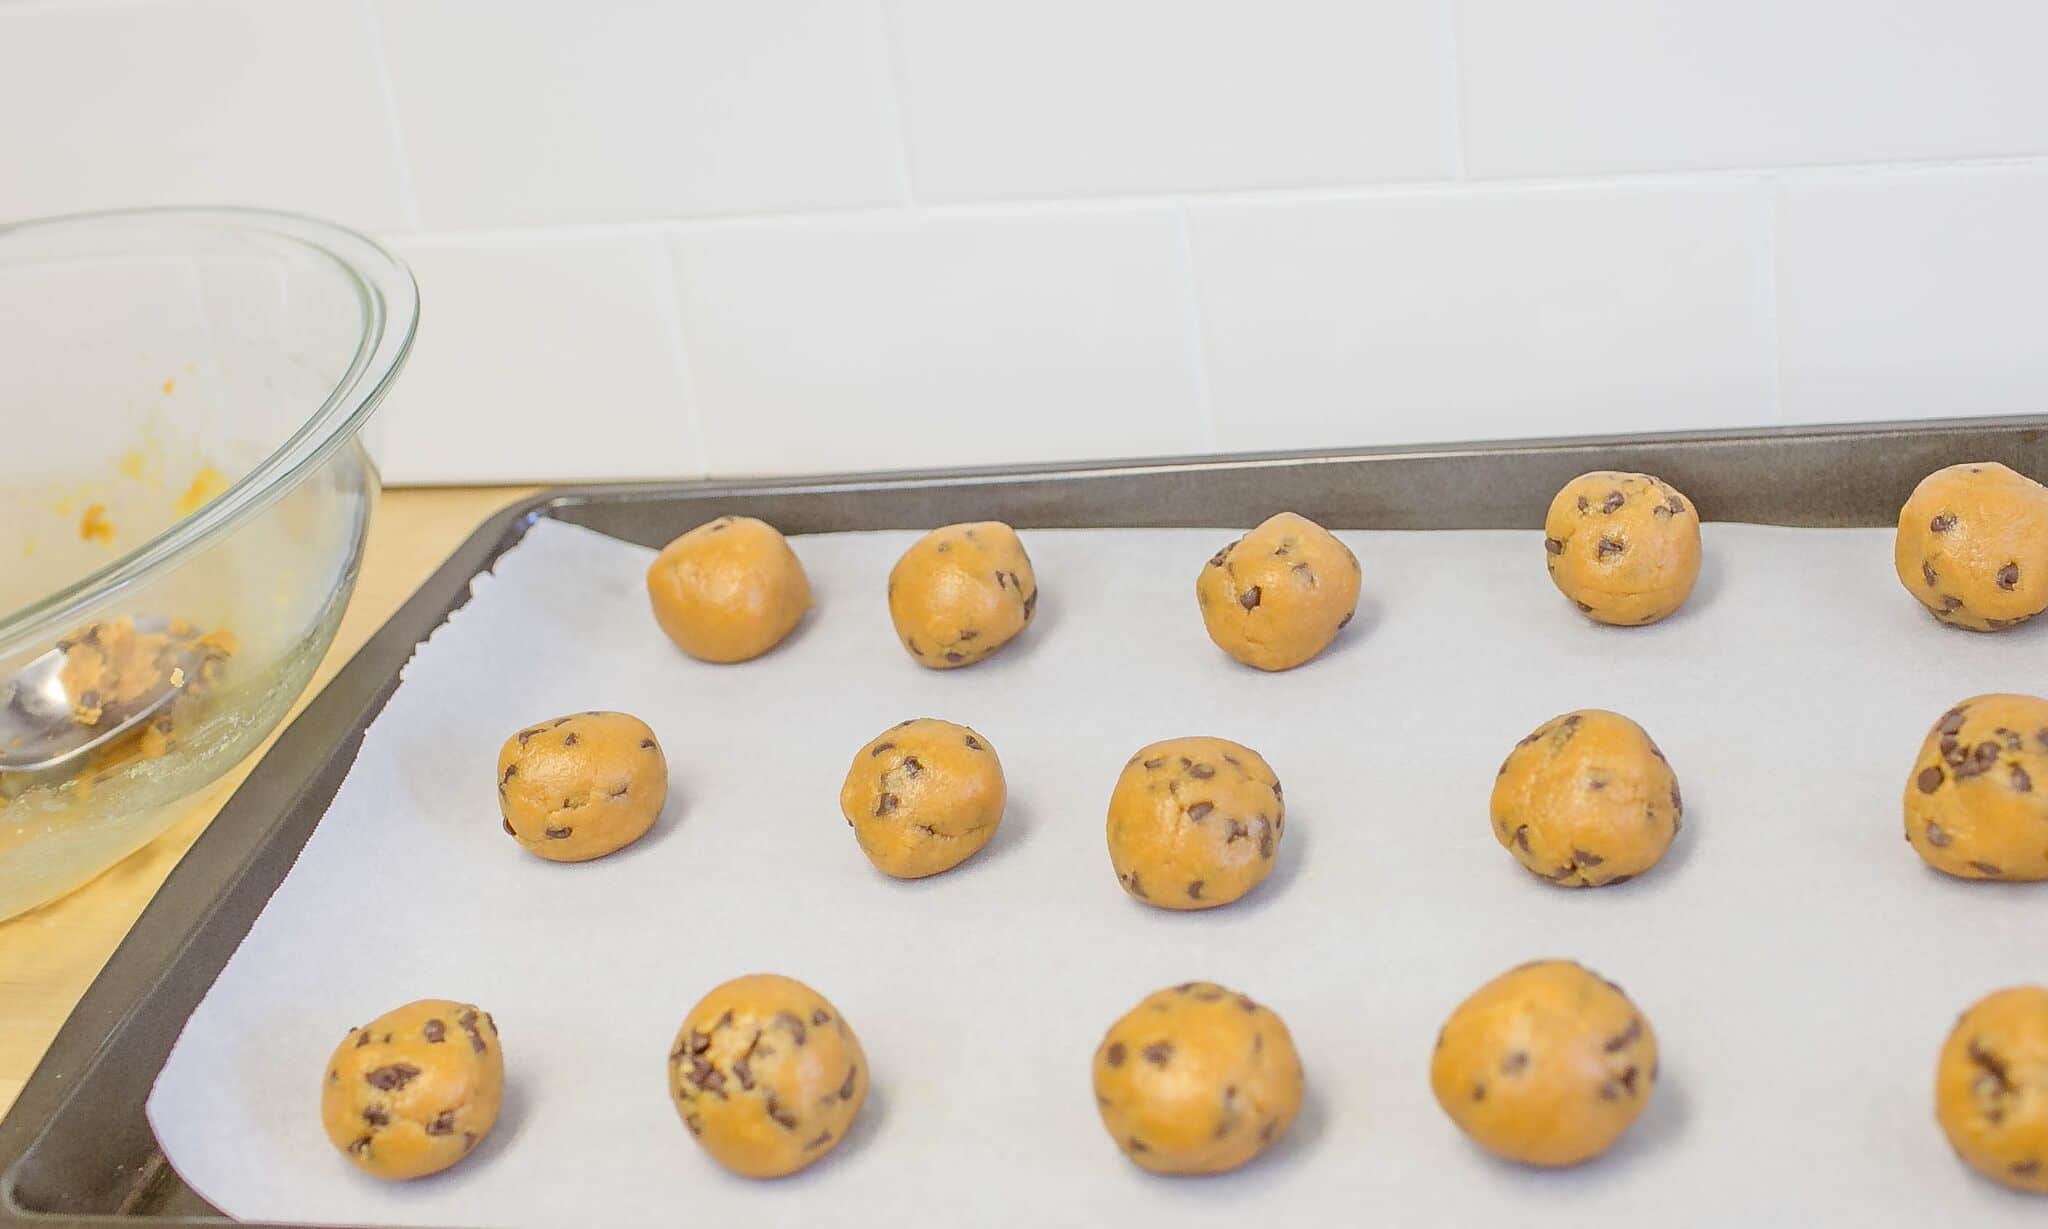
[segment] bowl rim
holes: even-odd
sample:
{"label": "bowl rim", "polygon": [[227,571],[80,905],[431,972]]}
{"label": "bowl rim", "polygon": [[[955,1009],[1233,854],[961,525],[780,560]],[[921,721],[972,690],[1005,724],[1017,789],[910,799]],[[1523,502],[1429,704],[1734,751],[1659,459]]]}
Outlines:
{"label": "bowl rim", "polygon": [[416,280],[404,263],[376,241],[341,225],[286,211],[226,206],[176,206],[83,212],[0,224],[0,243],[29,231],[123,229],[139,223],[179,228],[252,231],[298,243],[333,262],[355,290],[363,317],[356,350],[336,385],[283,443],[209,503],[112,561],[28,605],[0,613],[0,650],[47,631],[51,624],[67,625],[83,618],[91,608],[233,531],[292,490],[336,451],[353,440],[386,393],[410,351],[418,326],[419,298]]}

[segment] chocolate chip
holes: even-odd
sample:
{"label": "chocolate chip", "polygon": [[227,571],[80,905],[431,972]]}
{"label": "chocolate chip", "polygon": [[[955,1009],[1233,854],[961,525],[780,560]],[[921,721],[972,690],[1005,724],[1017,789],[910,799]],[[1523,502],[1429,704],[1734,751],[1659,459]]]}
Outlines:
{"label": "chocolate chip", "polygon": [[516,774],[517,770],[517,764],[512,764],[507,766],[501,778],[500,784],[502,785],[509,782]]}
{"label": "chocolate chip", "polygon": [[1138,872],[1133,871],[1123,880],[1129,892],[1142,899],[1149,899],[1148,895],[1142,886]]}
{"label": "chocolate chip", "polygon": [[1486,1089],[1483,1082],[1475,1082],[1472,1089],[1471,1096],[1471,1100],[1475,1102],[1481,1102],[1485,1099],[1486,1093]]}
{"label": "chocolate chip", "polygon": [[464,1012],[458,1019],[458,1024],[468,1037],[473,1050],[478,1053],[485,1053],[486,1045],[477,1027],[477,1013],[472,1010]]}
{"label": "chocolate chip", "polygon": [[422,1073],[419,1067],[405,1063],[396,1063],[374,1069],[365,1074],[366,1083],[382,1091],[398,1091]]}
{"label": "chocolate chip", "polygon": [[370,1044],[372,1039],[369,1033],[365,1030],[357,1032],[356,1048],[361,1048]]}
{"label": "chocolate chip", "polygon": [[1262,820],[1262,830],[1258,842],[1258,850],[1262,858],[1269,859],[1273,857],[1275,845],[1273,835],[1270,829],[1264,829]]}
{"label": "chocolate chip", "polygon": [[2048,727],[2044,727],[2035,733],[2035,738],[2044,750],[2048,750]]}
{"label": "chocolate chip", "polygon": [[1249,588],[1239,595],[1239,603],[1247,612],[1259,606],[1261,599],[1261,586],[1254,585]]}
{"label": "chocolate chip", "polygon": [[815,1009],[811,1016],[811,1021],[814,1026],[823,1026],[829,1023],[831,1018],[827,1012],[822,1009]]}
{"label": "chocolate chip", "polygon": [[1953,513],[1943,512],[1933,517],[1929,525],[1930,531],[1939,534],[1944,534],[1949,532],[1956,526],[1957,518]]}
{"label": "chocolate chip", "polygon": [[802,1146],[806,1152],[815,1150],[829,1144],[833,1137],[831,1132],[828,1128]]}
{"label": "chocolate chip", "polygon": [[895,747],[894,742],[883,742],[870,749],[870,756],[874,758]]}
{"label": "chocolate chip", "polygon": [[390,1118],[388,1112],[382,1106],[369,1106],[362,1111],[362,1116],[365,1121],[376,1126],[389,1126]]}
{"label": "chocolate chip", "polygon": [[563,743],[564,747],[571,747],[576,745],[580,742],[578,734],[572,732],[564,737]]}
{"label": "chocolate chip", "polygon": [[2003,630],[2016,625],[2023,620],[2016,619],[2006,620],[2008,619],[1985,618],[1986,630],[1995,631]]}
{"label": "chocolate chip", "polygon": [[914,638],[906,638],[905,645],[913,655],[919,657],[926,656],[923,652],[917,645]]}
{"label": "chocolate chip", "polygon": [[1582,613],[1592,613],[1594,608],[1589,604],[1584,602],[1575,600],[1574,603]]}
{"label": "chocolate chip", "polygon": [[1171,1060],[1174,1047],[1170,1042],[1160,1041],[1146,1045],[1141,1052],[1141,1057],[1150,1064],[1162,1068],[1168,1065]]}
{"label": "chocolate chip", "polygon": [[791,1033],[795,1046],[802,1047],[806,1042],[807,1034],[803,1021],[791,1012],[778,1012],[773,1022]]}
{"label": "chocolate chip", "polygon": [[786,1130],[794,1131],[798,1125],[798,1121],[794,1114],[787,1111],[781,1107],[775,1093],[771,1090],[766,1097],[766,1112],[771,1119]]}
{"label": "chocolate chip", "polygon": [[1244,823],[1236,819],[1229,819],[1227,829],[1226,844],[1235,842],[1240,839],[1248,839],[1250,835],[1250,829]]}
{"label": "chocolate chip", "polygon": [[1039,593],[1035,588],[1032,593],[1026,597],[1023,603],[1023,611],[1024,617],[1028,621],[1033,617],[1038,599]]}
{"label": "chocolate chip", "polygon": [[[743,1056],[731,1064],[732,1073],[739,1082],[742,1091],[750,1091],[754,1088],[749,1056]],[[753,1052],[750,1047],[749,1055]]]}
{"label": "chocolate chip", "polygon": [[1917,786],[1922,793],[1930,794],[1935,792],[1942,784],[1945,778],[1940,766],[1930,766],[1921,771],[1916,778]]}
{"label": "chocolate chip", "polygon": [[1553,538],[1545,537],[1545,544],[1546,552],[1554,556],[1562,554],[1566,545],[1560,540]]}
{"label": "chocolate chip", "polygon": [[1926,827],[1926,839],[1930,845],[1936,848],[1945,848],[1951,844],[1952,839],[1938,823],[1929,822]]}
{"label": "chocolate chip", "polygon": [[425,1133],[430,1136],[444,1136],[452,1134],[454,1129],[455,1110],[440,1111],[425,1129]]}
{"label": "chocolate chip", "polygon": [[1120,1067],[1125,1062],[1127,1055],[1126,1046],[1121,1042],[1113,1042],[1104,1050],[1104,1062],[1111,1067]]}
{"label": "chocolate chip", "polygon": [[1142,766],[1148,770],[1155,770],[1165,763],[1165,757],[1158,757],[1152,759],[1144,760]]}
{"label": "chocolate chip", "polygon": [[657,745],[655,740],[651,738],[643,738],[639,744],[641,749],[655,749]]}
{"label": "chocolate chip", "polygon": [[1996,742],[1985,741],[1977,744],[1966,762],[1956,765],[1954,773],[1957,780],[1962,780],[1988,772],[1998,762],[2000,747]]}
{"label": "chocolate chip", "polygon": [[1142,1154],[1150,1151],[1149,1147],[1142,1140],[1135,1136],[1128,1137],[1126,1146],[1128,1151],[1134,1154]]}
{"label": "chocolate chip", "polygon": [[1995,864],[1983,861],[1973,861],[1968,864],[1973,868],[1986,875],[1995,877],[2003,874],[2002,868]]}
{"label": "chocolate chip", "polygon": [[1667,498],[1665,505],[1674,516],[1683,514],[1687,509],[1683,500],[1680,496],[1673,494]]}
{"label": "chocolate chip", "polygon": [[858,1066],[850,1068],[842,1084],[838,1090],[838,1095],[841,1101],[850,1101],[853,1096],[858,1074]]}
{"label": "chocolate chip", "polygon": [[1632,880],[1635,876],[1628,874],[1624,874],[1615,876],[1601,883],[1606,886],[1618,886],[1626,883]]}
{"label": "chocolate chip", "polygon": [[2031,792],[2032,786],[2030,775],[2019,765],[2013,765],[2010,769],[2010,784],[2012,789],[2017,792]]}
{"label": "chocolate chip", "polygon": [[1580,495],[1576,501],[1576,507],[1579,512],[1583,513],[1589,510],[1590,506],[1590,501],[1586,496]]}
{"label": "chocolate chip", "polygon": [[549,826],[544,829],[544,836],[548,839],[568,839],[573,833],[573,826]]}
{"label": "chocolate chip", "polygon": [[1513,836],[1514,843],[1525,853],[1531,852],[1528,836],[1529,825],[1524,824],[1518,826],[1515,830]]}
{"label": "chocolate chip", "polygon": [[1202,763],[1194,763],[1187,767],[1187,774],[1190,778],[1207,780],[1214,777],[1216,771],[1213,765]]}
{"label": "chocolate chip", "polygon": [[969,734],[964,737],[964,745],[971,749],[979,751],[984,749],[983,745],[973,734]]}
{"label": "chocolate chip", "polygon": [[1193,900],[1201,900],[1205,881],[1197,879],[1190,882],[1186,889],[1188,897]]}
{"label": "chocolate chip", "polygon": [[1628,1025],[1621,1033],[1607,1039],[1603,1047],[1606,1052],[1611,1053],[1620,1051],[1640,1038],[1643,1028],[1643,1023],[1640,1017],[1632,1017]]}
{"label": "chocolate chip", "polygon": [[480,1138],[476,1133],[465,1131],[463,1134],[465,1153],[474,1148]]}
{"label": "chocolate chip", "polygon": [[876,818],[889,813],[896,809],[899,803],[897,796],[892,793],[883,792],[879,796],[872,813]]}
{"label": "chocolate chip", "polygon": [[2015,1163],[2009,1166],[2009,1173],[2014,1176],[2024,1178],[2032,1177],[2040,1171],[2043,1162],[2037,1158]]}
{"label": "chocolate chip", "polygon": [[962,629],[958,635],[958,640],[962,642],[968,642],[979,638],[979,629]]}
{"label": "chocolate chip", "polygon": [[920,761],[914,756],[906,756],[902,761],[900,767],[909,777],[916,777],[922,774],[923,767]]}
{"label": "chocolate chip", "polygon": [[1303,563],[1296,563],[1291,566],[1290,572],[1294,575],[1304,577],[1311,586],[1317,582],[1310,564]]}
{"label": "chocolate chip", "polygon": [[1927,586],[1931,588],[1936,587],[1938,583],[1938,575],[1929,561],[1923,561],[1922,568],[1923,578]]}
{"label": "chocolate chip", "polygon": [[1610,515],[1620,509],[1625,503],[1625,496],[1619,490],[1609,492],[1601,506],[1602,512]]}
{"label": "chocolate chip", "polygon": [[346,1150],[353,1155],[363,1155],[369,1150],[373,1138],[367,1134],[351,1142]]}
{"label": "chocolate chip", "polygon": [[1583,850],[1575,848],[1571,851],[1574,860],[1578,865],[1588,867],[1596,867],[1604,863],[1604,858]]}
{"label": "chocolate chip", "polygon": [[1941,599],[1943,612],[1952,612],[1960,608],[1963,604],[1961,598],[1951,595],[1943,595]]}
{"label": "chocolate chip", "polygon": [[1508,1053],[1501,1062],[1501,1074],[1513,1076],[1520,1073],[1528,1067],[1530,1060],[1530,1055],[1526,1051],[1516,1050]]}
{"label": "chocolate chip", "polygon": [[1627,546],[1623,541],[1603,535],[1599,540],[1595,555],[1601,560],[1624,552]]}
{"label": "chocolate chip", "polygon": [[1338,625],[1338,630],[1341,630],[1349,624],[1355,616],[1356,612],[1355,608],[1347,612]]}
{"label": "chocolate chip", "polygon": [[2016,587],[2019,577],[2019,570],[2016,563],[2009,562],[1999,569],[1995,576],[1996,583],[2001,590],[2011,591]]}
{"label": "chocolate chip", "polygon": [[1186,815],[1189,820],[1199,822],[1214,810],[1214,804],[1207,802],[1199,802],[1186,809]]}
{"label": "chocolate chip", "polygon": [[965,655],[955,650],[947,650],[944,655],[944,660],[952,664],[957,664],[966,660]]}

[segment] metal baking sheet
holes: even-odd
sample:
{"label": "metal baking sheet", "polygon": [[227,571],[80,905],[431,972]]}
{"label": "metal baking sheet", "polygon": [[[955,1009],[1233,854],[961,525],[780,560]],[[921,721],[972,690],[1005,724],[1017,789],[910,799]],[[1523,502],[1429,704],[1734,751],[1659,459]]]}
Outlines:
{"label": "metal baking sheet", "polygon": [[1599,467],[1662,473],[1717,519],[1792,525],[1888,525],[1914,483],[1929,470],[1961,460],[1998,460],[2035,474],[2048,467],[2048,419],[2030,419],[1197,460],[1051,469],[579,489],[547,494],[496,517],[467,542],[296,722],[169,881],[89,992],[0,1129],[0,1223],[111,1225],[142,1217],[161,1223],[202,1223],[216,1216],[170,1173],[143,1120],[143,1100],[180,1028],[290,866],[352,762],[362,732],[391,692],[404,659],[468,594],[468,582],[545,515],[645,545],[657,545],[716,511],[761,515],[793,533],[922,526],[992,516],[1026,528],[1246,524],[1285,504],[1339,529],[1533,528],[1556,487],[1575,473]]}

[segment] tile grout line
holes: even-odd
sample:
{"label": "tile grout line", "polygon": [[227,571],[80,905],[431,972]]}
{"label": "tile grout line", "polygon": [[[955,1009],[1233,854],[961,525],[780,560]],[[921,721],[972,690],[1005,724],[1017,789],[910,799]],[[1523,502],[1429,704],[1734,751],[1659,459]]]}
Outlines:
{"label": "tile grout line", "polygon": [[1450,129],[1453,177],[1460,182],[1469,181],[1466,124],[1466,104],[1461,42],[1459,35],[1461,0],[1443,0],[1446,20],[1445,38],[1448,55],[1448,117]]}
{"label": "tile grout line", "polygon": [[384,101],[387,119],[397,160],[400,185],[404,198],[407,228],[413,233],[423,232],[424,226],[418,191],[409,159],[390,61],[389,43],[377,0],[359,0],[370,29],[380,93]]}
{"label": "tile grout line", "polygon": [[1158,211],[1200,206],[1275,206],[1362,203],[1432,197],[1468,197],[1533,192],[1584,192],[1693,188],[1756,183],[1759,177],[1833,176],[1942,174],[2008,170],[2048,170],[2048,155],[1922,162],[1819,164],[1789,167],[1758,166],[1554,177],[1408,180],[1381,184],[1041,197],[719,213],[672,217],[447,227],[430,231],[431,238],[485,242],[534,236],[699,232],[785,225],[845,225],[914,218],[980,220]]}
{"label": "tile grout line", "polygon": [[1197,410],[1205,428],[1207,450],[1214,451],[1220,448],[1221,426],[1209,370],[1209,341],[1192,236],[1190,209],[1184,206],[1177,210],[1177,226],[1182,258],[1182,288],[1187,306],[1187,324],[1191,331],[1193,376]]}
{"label": "tile grout line", "polygon": [[903,204],[912,212],[919,211],[914,153],[910,122],[910,88],[907,52],[902,43],[897,15],[892,0],[874,0],[879,22],[897,131],[897,144],[902,182]]}
{"label": "tile grout line", "polygon": [[1765,293],[1764,305],[1770,348],[1769,421],[1783,425],[1787,421],[1784,404],[1783,313],[1781,309],[1778,270],[1779,220],[1782,184],[1778,176],[1766,176],[1763,182],[1766,189],[1763,222],[1763,270]]}
{"label": "tile grout line", "polygon": [[673,240],[657,237],[655,241],[660,252],[663,275],[656,289],[657,306],[664,316],[671,339],[672,358],[680,380],[685,401],[683,408],[690,420],[689,432],[696,447],[696,471],[693,477],[709,476],[712,471],[705,410],[691,361],[681,305],[679,284],[684,272]]}

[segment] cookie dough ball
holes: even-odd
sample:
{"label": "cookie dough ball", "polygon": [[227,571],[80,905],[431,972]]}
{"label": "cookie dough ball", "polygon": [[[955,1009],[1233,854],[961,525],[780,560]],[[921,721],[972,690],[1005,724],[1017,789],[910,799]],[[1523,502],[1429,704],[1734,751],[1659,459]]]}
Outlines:
{"label": "cookie dough ball", "polygon": [[1922,480],[1902,508],[1895,540],[1895,569],[1908,591],[1944,623],[1980,631],[2000,631],[2048,610],[2048,488],[2000,464],[1987,462],[1944,467]]}
{"label": "cookie dough ball", "polygon": [[1574,478],[1554,498],[1545,520],[1546,561],[1553,583],[1589,617],[1601,623],[1632,626],[1654,623],[1675,612],[1689,596],[1700,572],[1700,520],[1687,498],[1659,479],[1645,474],[1597,471]]}
{"label": "cookie dough ball", "polygon": [[656,620],[665,634],[688,655],[712,663],[734,663],[758,657],[778,645],[798,624],[813,603],[808,580],[794,551],[777,529],[758,519],[726,516],[701,525],[669,543],[648,567],[647,584]]}
{"label": "cookie dough ball", "polygon": [[1302,1068],[1287,1028],[1276,1014],[1245,996],[1210,982],[1192,982],[1151,994],[1112,1026],[1093,1056],[1093,1085],[1104,1128],[1135,1164],[1153,1173],[1212,1174],[1239,1168],[1284,1135],[1300,1110],[1305,1085]]}
{"label": "cookie dough ball", "polygon": [[712,990],[685,1017],[669,1056],[669,1085],[675,1105],[691,1135],[716,1161],[740,1175],[757,1178],[779,1177],[801,1170],[829,1153],[844,1138],[867,1096],[869,1075],[861,1045],[836,1008],[814,990],[793,979],[768,973],[739,977]]}
{"label": "cookie dough ball", "polygon": [[667,799],[666,761],[650,727],[635,717],[618,712],[586,712],[534,725],[507,739],[498,756],[498,798],[505,831],[528,851],[551,861],[574,862],[599,858],[632,843],[649,830]]}
{"label": "cookie dough ball", "polygon": [[864,853],[879,870],[899,878],[922,878],[953,868],[986,845],[1003,816],[1007,791],[1001,766],[991,744],[973,730],[950,722],[927,718],[903,722],[873,739],[856,754],[840,792],[840,807]]}
{"label": "cookie dough ball", "polygon": [[1317,523],[1290,512],[1277,514],[1212,556],[1197,578],[1196,595],[1209,637],[1237,661],[1268,671],[1286,670],[1303,664],[1322,652],[1356,613],[1362,576],[1356,557],[1341,541]]}
{"label": "cookie dough ball", "polygon": [[897,636],[914,659],[930,669],[950,669],[973,664],[993,654],[1023,630],[1034,617],[1039,591],[1028,555],[1014,530],[1004,523],[993,521],[950,525],[932,531],[910,547],[893,567],[888,580],[888,605]]}
{"label": "cookie dough ball", "polygon": [[1964,1161],[1991,1179],[2018,1190],[2048,1194],[2048,987],[2024,986],[1999,991],[1980,1000],[1963,1013],[1943,1047],[1938,1061],[1935,1090],[1936,1116],[1952,1147]]}
{"label": "cookie dough ball", "polygon": [[1603,1153],[1635,1120],[1649,1100],[1658,1071],[1658,1048],[1649,1024],[1620,988],[1572,961],[1549,960],[1522,965],[1486,984],[1456,1008],[1440,1032],[1430,1070],[1435,1098],[1456,1125],[1479,1145],[1505,1159],[1538,1166],[1576,1165]]}
{"label": "cookie dough ball", "polygon": [[322,1124],[330,1141],[364,1172],[381,1179],[404,1180],[436,1173],[458,1163],[490,1132],[500,1109],[503,1089],[503,1059],[493,1018],[472,1004],[443,1000],[422,1000],[400,1007],[350,1032],[331,1057],[323,1081],[321,1107]]}
{"label": "cookie dough ball", "polygon": [[1127,762],[1112,792],[1107,819],[1107,844],[1117,878],[1129,894],[1152,905],[1173,910],[1200,910],[1230,903],[1246,894],[1270,873],[1285,826],[1281,786],[1273,770],[1258,753],[1221,738],[1189,737],[1154,743],[1143,748]]}
{"label": "cookie dough ball", "polygon": [[1528,871],[1564,887],[1616,885],[1648,870],[1662,858],[1681,827],[1682,801],[1676,777],[1662,752],[1639,725],[1622,715],[1602,710],[1580,710],[1552,719],[1518,742],[1505,761],[1493,787],[1490,810],[1494,836]]}
{"label": "cookie dough ball", "polygon": [[1934,868],[1964,878],[2021,881],[2048,880],[2048,698],[1996,693],[1965,700],[1944,714],[1925,738],[1904,792],[1905,836],[1916,852]]}

